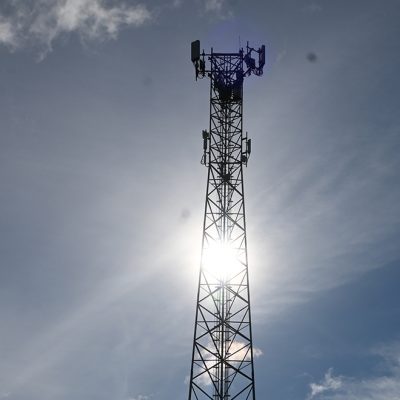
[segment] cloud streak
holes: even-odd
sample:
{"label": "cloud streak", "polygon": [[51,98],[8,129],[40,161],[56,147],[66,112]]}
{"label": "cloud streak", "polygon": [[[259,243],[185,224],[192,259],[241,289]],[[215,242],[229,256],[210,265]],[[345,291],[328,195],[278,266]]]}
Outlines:
{"label": "cloud streak", "polygon": [[12,50],[28,46],[38,46],[41,50],[42,57],[51,51],[54,41],[64,35],[76,32],[83,41],[97,40],[102,41],[116,38],[120,30],[125,27],[138,27],[151,20],[152,16],[146,6],[141,4],[131,5],[116,3],[108,6],[103,0],[44,0],[32,1],[16,0],[7,4],[8,8],[0,9],[0,43],[7,46]]}

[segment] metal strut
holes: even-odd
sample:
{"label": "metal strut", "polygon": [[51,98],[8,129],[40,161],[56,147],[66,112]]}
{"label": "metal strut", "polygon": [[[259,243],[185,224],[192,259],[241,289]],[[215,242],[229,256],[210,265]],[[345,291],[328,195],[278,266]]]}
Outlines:
{"label": "metal strut", "polygon": [[[202,131],[203,145],[203,155],[201,161],[207,168],[208,172],[202,242],[202,251],[197,299],[189,393],[189,400],[255,400],[253,353],[245,212],[243,175],[243,166],[247,164],[251,151],[251,142],[243,132],[242,108],[243,104],[243,85],[244,77],[254,74],[261,75],[265,61],[265,45],[256,50],[247,46],[245,53],[241,48],[238,53],[200,53],[200,42],[195,40],[192,44],[192,61],[195,67],[196,79],[208,76],[210,80],[210,117],[209,130]],[[252,57],[253,53],[258,54],[258,62]]]}

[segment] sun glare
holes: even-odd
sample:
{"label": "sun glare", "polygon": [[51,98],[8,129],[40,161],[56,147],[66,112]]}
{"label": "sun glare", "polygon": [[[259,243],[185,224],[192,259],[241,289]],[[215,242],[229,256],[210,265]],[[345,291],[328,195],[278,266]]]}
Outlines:
{"label": "sun glare", "polygon": [[237,249],[233,248],[229,243],[213,243],[210,247],[204,248],[203,252],[202,263],[204,270],[212,274],[216,278],[223,281],[231,278],[240,271],[242,265],[239,259],[239,255]]}

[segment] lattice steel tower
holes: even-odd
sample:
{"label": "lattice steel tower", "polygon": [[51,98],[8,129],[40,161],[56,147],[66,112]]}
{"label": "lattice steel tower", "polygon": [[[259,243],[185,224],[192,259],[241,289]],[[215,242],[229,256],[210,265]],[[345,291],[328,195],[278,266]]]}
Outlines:
{"label": "lattice steel tower", "polygon": [[[200,268],[192,358],[190,377],[189,400],[255,400],[253,355],[246,230],[243,176],[243,166],[247,164],[251,151],[251,142],[243,132],[242,112],[243,106],[243,79],[251,74],[262,75],[265,59],[265,45],[256,50],[247,44],[246,50],[240,49],[238,53],[215,53],[212,49],[210,54],[200,53],[200,42],[195,40],[192,44],[191,59],[195,67],[196,78],[210,77],[210,117],[209,130],[202,131],[204,152],[201,162],[207,167],[208,173],[203,230],[201,263]],[[257,55],[257,61],[252,55]]]}

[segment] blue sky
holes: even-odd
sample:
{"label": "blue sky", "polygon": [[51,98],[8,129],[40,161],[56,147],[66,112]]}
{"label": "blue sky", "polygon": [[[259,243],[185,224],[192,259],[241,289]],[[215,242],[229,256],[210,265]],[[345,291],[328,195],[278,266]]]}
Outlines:
{"label": "blue sky", "polygon": [[280,400],[400,400],[400,175],[400,77],[400,3],[396,0],[372,1],[258,1],[197,0],[132,2],[91,0],[5,0],[0,9],[0,399],[21,400],[132,400],[187,399],[188,389],[185,379],[189,373],[206,177],[206,170],[201,165],[201,130],[208,126],[208,82],[195,82],[189,53],[191,40],[200,39],[205,50],[234,51],[248,40],[255,46],[266,43],[268,60],[263,78],[252,77],[245,82],[244,125],[253,141],[252,156],[245,177],[254,341],[263,354],[255,360],[257,398]]}

